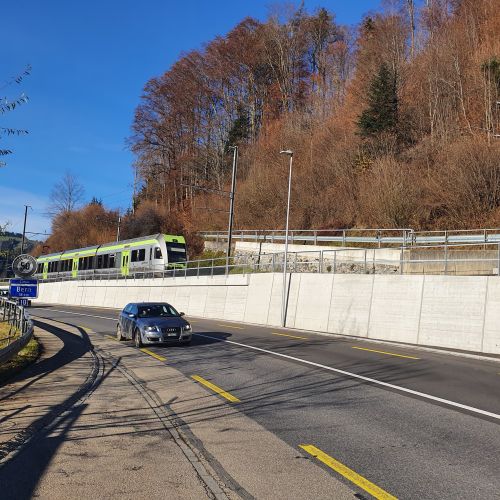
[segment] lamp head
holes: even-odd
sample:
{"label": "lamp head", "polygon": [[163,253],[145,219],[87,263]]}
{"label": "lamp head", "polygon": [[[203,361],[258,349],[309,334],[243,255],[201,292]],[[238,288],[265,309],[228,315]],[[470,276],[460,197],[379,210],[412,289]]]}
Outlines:
{"label": "lamp head", "polygon": [[280,154],[285,154],[291,156],[293,156],[293,151],[291,150],[284,150],[280,151]]}

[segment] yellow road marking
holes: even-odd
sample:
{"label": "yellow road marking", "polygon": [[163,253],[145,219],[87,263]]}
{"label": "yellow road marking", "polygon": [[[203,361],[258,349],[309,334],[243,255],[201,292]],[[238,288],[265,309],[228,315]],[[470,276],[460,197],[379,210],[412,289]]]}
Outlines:
{"label": "yellow road marking", "polygon": [[298,446],[338,473],[367,492],[375,498],[381,500],[397,500],[397,498],[393,496],[343,464],[325,453],[313,445],[300,445]]}
{"label": "yellow road marking", "polygon": [[236,403],[241,401],[231,394],[225,391],[219,387],[212,383],[197,375],[192,375],[191,378],[212,390],[229,401]]}
{"label": "yellow road marking", "polygon": [[106,337],[112,340],[117,341],[117,338],[110,335],[105,335]]}
{"label": "yellow road marking", "polygon": [[82,329],[87,333],[94,333],[92,329],[89,328],[82,325],[78,325],[78,327]]}
{"label": "yellow road marking", "polygon": [[232,325],[218,324],[218,326],[226,327],[227,328],[240,329],[244,329],[244,327],[234,326]]}
{"label": "yellow road marking", "polygon": [[140,349],[140,350],[145,353],[151,356],[160,361],[166,361],[166,358],[155,353],[147,349],[143,348]]}
{"label": "yellow road marking", "polygon": [[309,338],[304,337],[291,335],[287,334],[278,333],[274,332],[273,332],[270,334],[281,336],[288,337],[296,339],[303,339],[307,340]]}
{"label": "yellow road marking", "polygon": [[361,350],[378,353],[397,357],[412,359],[413,359],[417,360],[421,358],[411,356],[398,354],[394,353],[377,350],[353,346],[351,347],[354,349]]}

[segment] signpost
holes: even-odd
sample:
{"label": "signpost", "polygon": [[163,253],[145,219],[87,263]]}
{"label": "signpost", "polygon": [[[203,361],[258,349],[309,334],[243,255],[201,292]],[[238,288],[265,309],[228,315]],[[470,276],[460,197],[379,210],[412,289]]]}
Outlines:
{"label": "signpost", "polygon": [[22,254],[15,258],[12,264],[12,268],[15,275],[20,278],[29,278],[36,274],[37,268],[37,263],[36,259],[32,256],[28,254]]}
{"label": "signpost", "polygon": [[22,254],[15,258],[12,264],[12,268],[17,278],[9,280],[9,293],[10,297],[17,300],[19,305],[26,307],[31,304],[31,299],[34,299],[38,297],[38,279],[29,279],[37,272],[37,262],[35,258],[27,254]]}
{"label": "signpost", "polygon": [[10,280],[9,289],[9,293],[12,298],[25,299],[33,299],[38,297],[38,280],[34,279],[20,279],[16,278]]}

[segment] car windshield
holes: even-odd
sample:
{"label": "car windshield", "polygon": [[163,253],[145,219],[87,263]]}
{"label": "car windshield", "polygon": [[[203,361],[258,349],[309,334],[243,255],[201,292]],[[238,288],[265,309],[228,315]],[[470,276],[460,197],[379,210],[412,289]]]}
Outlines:
{"label": "car windshield", "polygon": [[154,305],[140,306],[138,308],[138,318],[164,317],[174,317],[179,316],[179,313],[171,306],[167,304],[152,304]]}

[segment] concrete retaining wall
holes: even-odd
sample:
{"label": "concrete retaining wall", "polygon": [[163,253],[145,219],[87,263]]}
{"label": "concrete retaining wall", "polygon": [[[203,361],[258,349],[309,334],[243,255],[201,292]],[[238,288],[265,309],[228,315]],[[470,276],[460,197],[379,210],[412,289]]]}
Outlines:
{"label": "concrete retaining wall", "polygon": [[[287,326],[296,328],[377,339],[479,352],[500,354],[500,277],[494,276],[485,277],[386,275],[362,275],[299,273],[291,275],[288,301]],[[280,326],[283,283],[282,274],[260,273],[261,274],[136,280],[88,281],[49,283],[40,285],[40,301],[51,303],[112,307],[120,308],[132,301],[168,301],[179,310],[194,316],[274,326]]]}

